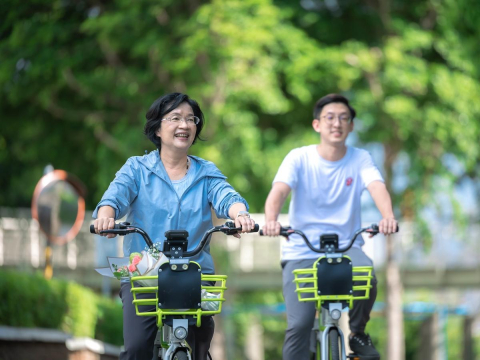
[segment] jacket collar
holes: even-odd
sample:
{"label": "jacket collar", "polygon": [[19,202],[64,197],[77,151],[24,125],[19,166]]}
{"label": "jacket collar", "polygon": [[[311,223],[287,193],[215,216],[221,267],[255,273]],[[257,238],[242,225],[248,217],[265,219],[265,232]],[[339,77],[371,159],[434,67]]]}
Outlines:
{"label": "jacket collar", "polygon": [[[154,173],[166,182],[171,182],[167,174],[164,166],[160,159],[158,150],[154,150],[149,153],[138,158],[138,162]],[[222,174],[218,168],[211,162],[198,157],[189,155],[190,159],[197,162],[198,166],[197,179],[207,176],[212,177],[216,177],[226,179],[226,176]]]}

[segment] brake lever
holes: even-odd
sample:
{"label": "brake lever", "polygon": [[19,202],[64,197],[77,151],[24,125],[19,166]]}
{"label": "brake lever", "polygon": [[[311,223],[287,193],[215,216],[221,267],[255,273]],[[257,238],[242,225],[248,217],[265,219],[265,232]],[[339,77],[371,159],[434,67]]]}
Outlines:
{"label": "brake lever", "polygon": [[281,229],[280,234],[280,235],[284,237],[288,240],[289,240],[289,235],[293,234],[294,232],[294,230],[289,226],[290,227],[285,227]]}
{"label": "brake lever", "polygon": [[230,221],[228,221],[223,225],[221,226],[220,231],[227,235],[233,235],[237,233],[238,233],[239,229],[236,228],[234,222]]}
{"label": "brake lever", "polygon": [[364,231],[372,236],[370,237],[373,237],[379,234],[379,229],[378,224],[373,224],[369,227],[371,228]]}

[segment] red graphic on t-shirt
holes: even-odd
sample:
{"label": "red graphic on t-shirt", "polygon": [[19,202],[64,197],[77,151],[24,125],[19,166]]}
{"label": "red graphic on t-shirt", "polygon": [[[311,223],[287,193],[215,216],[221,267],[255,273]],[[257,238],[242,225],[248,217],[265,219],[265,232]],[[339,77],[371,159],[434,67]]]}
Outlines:
{"label": "red graphic on t-shirt", "polygon": [[352,184],[353,180],[350,176],[349,178],[346,179],[346,185],[349,186]]}

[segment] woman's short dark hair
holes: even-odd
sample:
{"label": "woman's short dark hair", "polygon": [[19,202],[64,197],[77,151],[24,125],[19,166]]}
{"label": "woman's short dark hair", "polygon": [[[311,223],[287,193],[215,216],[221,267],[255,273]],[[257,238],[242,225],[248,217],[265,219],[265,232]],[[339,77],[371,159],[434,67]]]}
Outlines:
{"label": "woman's short dark hair", "polygon": [[321,98],[316,102],[313,113],[314,119],[320,119],[318,118],[324,106],[325,106],[331,103],[342,103],[347,106],[350,111],[352,122],[356,115],[356,112],[352,106],[350,106],[349,102],[346,97],[343,96],[339,94],[329,94]]}
{"label": "woman's short dark hair", "polygon": [[180,93],[169,93],[155,100],[146,114],[147,121],[144,129],[144,133],[155,145],[161,151],[161,140],[156,134],[157,130],[161,127],[163,117],[175,109],[183,103],[186,103],[190,105],[195,116],[197,116],[200,120],[196,127],[196,131],[194,140],[192,144],[194,144],[199,136],[204,124],[204,116],[197,102],[189,97],[188,95]]}

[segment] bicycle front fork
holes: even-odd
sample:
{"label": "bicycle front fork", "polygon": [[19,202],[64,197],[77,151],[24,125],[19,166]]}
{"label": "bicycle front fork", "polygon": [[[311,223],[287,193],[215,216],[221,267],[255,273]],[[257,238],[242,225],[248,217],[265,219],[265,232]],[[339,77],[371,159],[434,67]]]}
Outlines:
{"label": "bicycle front fork", "polygon": [[184,348],[189,360],[192,360],[191,355],[191,348],[185,340],[188,334],[188,319],[173,319],[173,327],[164,324],[163,327],[158,329],[154,344],[154,350],[157,354],[154,354],[154,360],[172,360],[177,350]]}
{"label": "bicycle front fork", "polygon": [[[329,309],[321,308],[321,321],[318,322],[314,328],[316,331],[316,345],[320,343],[320,357],[316,356],[317,359],[326,360],[330,359],[330,353],[336,353],[340,360],[345,360],[346,356],[345,341],[343,333],[339,326],[339,322],[342,312],[342,303],[328,303]],[[316,352],[318,352],[318,346],[315,346]],[[332,341],[330,340],[332,336]]]}

